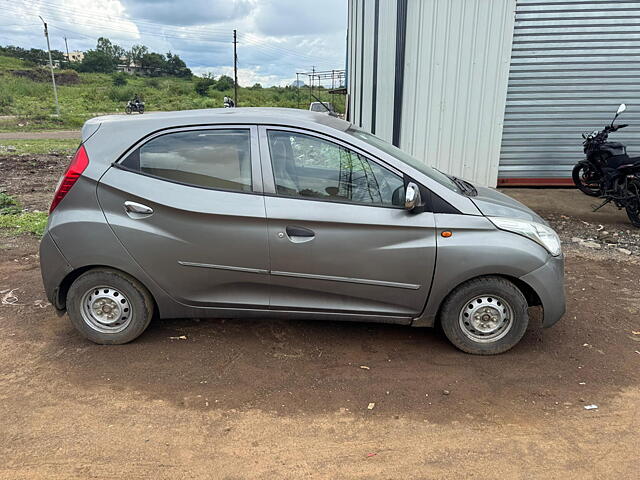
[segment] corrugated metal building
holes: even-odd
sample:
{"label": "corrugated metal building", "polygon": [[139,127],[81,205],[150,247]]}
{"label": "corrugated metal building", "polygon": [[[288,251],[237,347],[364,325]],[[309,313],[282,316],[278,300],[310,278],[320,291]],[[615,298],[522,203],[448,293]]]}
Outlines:
{"label": "corrugated metal building", "polygon": [[350,0],[348,41],[349,115],[351,121],[390,141],[437,168],[483,184],[549,184],[570,182],[570,169],[581,156],[581,132],[601,127],[612,118],[619,103],[625,102],[630,107],[623,120],[633,125],[615,136],[617,141],[627,142],[630,152],[640,152],[640,2],[625,0],[609,1],[573,0]]}

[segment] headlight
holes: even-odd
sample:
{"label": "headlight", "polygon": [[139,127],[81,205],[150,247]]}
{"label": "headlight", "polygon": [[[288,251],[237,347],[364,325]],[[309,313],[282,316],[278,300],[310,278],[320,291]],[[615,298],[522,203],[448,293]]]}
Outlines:
{"label": "headlight", "polygon": [[534,241],[542,246],[553,256],[559,256],[561,253],[561,243],[559,238],[554,230],[542,224],[519,219],[502,217],[488,217],[491,222],[499,229],[522,235]]}

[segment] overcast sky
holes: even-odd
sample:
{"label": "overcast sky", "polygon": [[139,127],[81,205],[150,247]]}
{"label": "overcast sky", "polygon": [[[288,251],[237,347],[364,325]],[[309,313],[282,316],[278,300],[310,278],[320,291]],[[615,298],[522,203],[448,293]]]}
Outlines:
{"label": "overcast sky", "polygon": [[30,48],[47,48],[38,14],[48,22],[52,48],[64,51],[64,36],[68,41],[70,51],[94,48],[98,37],[104,36],[127,49],[132,45],[142,43],[153,51],[177,53],[196,74],[210,72],[217,76],[232,73],[233,57],[231,40],[234,27],[238,30],[239,84],[246,86],[259,82],[265,85],[282,85],[295,80],[295,72],[309,70],[314,66],[318,69],[344,68],[346,36],[347,0],[137,0],[0,0],[0,45],[14,45]]}

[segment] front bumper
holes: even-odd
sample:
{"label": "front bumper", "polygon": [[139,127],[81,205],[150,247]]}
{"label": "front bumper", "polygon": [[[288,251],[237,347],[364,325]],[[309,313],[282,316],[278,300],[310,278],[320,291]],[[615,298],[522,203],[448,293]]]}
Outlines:
{"label": "front bumper", "polygon": [[61,284],[65,277],[73,270],[57,246],[48,231],[43,237],[40,243],[40,261],[41,273],[46,294],[48,299],[54,306],[58,310],[62,309],[62,305],[60,305],[58,292]]}
{"label": "front bumper", "polygon": [[542,326],[546,328],[554,325],[564,314],[566,310],[566,301],[564,283],[564,255],[556,257],[550,257],[548,261],[542,266],[526,275],[522,276],[520,279],[532,287],[539,297],[541,301],[544,313]]}

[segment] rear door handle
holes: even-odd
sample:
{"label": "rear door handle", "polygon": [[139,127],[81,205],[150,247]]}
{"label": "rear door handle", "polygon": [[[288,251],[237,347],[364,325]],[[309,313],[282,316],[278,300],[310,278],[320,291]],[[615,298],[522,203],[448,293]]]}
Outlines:
{"label": "rear door handle", "polygon": [[149,215],[153,213],[153,209],[152,208],[142,204],[130,201],[124,202],[125,211],[128,213],[140,214],[145,215]]}
{"label": "rear door handle", "polygon": [[286,232],[289,239],[295,243],[299,243],[309,241],[315,237],[315,233],[311,230],[303,227],[293,226],[286,226]]}

